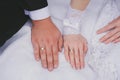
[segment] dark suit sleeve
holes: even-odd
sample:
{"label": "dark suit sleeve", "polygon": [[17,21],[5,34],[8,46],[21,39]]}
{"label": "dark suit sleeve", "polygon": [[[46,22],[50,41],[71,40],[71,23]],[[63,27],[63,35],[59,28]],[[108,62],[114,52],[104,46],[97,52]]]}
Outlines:
{"label": "dark suit sleeve", "polygon": [[47,6],[48,6],[47,0],[19,0],[20,5],[25,9],[29,11],[31,11],[43,8]]}

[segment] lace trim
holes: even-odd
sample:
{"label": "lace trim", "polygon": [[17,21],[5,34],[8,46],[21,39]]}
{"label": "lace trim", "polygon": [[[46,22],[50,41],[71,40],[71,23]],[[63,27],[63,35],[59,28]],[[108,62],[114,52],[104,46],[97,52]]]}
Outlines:
{"label": "lace trim", "polygon": [[79,10],[74,9],[70,7],[69,8],[67,14],[67,15],[63,21],[64,28],[63,31],[64,29],[64,34],[79,34],[80,32],[80,22],[83,12]]}
{"label": "lace trim", "polygon": [[[91,50],[89,54],[88,55],[88,63],[91,68],[98,74],[98,79],[96,80],[119,80],[118,74],[117,71],[116,65],[106,58],[110,56],[110,54],[109,54],[111,49],[116,46],[113,45],[115,44],[110,43],[112,44],[107,44],[107,45],[103,43],[99,42],[99,39],[105,34],[107,33],[104,33],[100,35],[95,34],[95,35],[92,40]],[[100,16],[102,17],[102,21],[101,19],[100,22],[104,22],[103,23],[102,25],[108,22],[105,21],[109,21],[105,19],[110,19],[111,20],[120,15],[118,14],[115,15],[115,13],[119,13],[118,12],[116,9],[115,3],[114,5],[112,1],[108,1],[110,2],[106,4],[105,11],[102,11],[106,13],[104,14],[107,14],[106,18],[103,17],[105,16]],[[100,28],[101,24],[102,23],[98,24],[100,23],[98,22],[99,23],[96,25],[100,25],[96,27],[99,28]]]}
{"label": "lace trim", "polygon": [[117,68],[116,70],[116,65],[113,63],[108,59],[106,58],[110,56],[110,54],[109,54],[111,49],[112,49],[113,46],[110,46],[114,44],[110,44],[106,46],[105,44],[99,43],[97,45],[93,47],[92,45],[91,49],[91,53],[89,54],[88,61],[89,66],[97,73],[98,77],[98,79],[96,80],[119,80],[118,77]]}

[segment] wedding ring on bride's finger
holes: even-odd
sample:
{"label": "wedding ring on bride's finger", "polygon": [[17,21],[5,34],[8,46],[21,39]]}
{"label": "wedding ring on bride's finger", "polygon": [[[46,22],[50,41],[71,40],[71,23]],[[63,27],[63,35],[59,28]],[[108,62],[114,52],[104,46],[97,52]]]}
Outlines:
{"label": "wedding ring on bride's finger", "polygon": [[69,49],[69,52],[72,53],[73,53],[73,49]]}

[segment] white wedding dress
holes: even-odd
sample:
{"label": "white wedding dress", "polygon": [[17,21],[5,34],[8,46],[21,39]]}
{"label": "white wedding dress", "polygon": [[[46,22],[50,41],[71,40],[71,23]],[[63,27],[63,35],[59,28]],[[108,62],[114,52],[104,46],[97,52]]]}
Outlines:
{"label": "white wedding dress", "polygon": [[[111,43],[107,45],[104,44],[99,42],[99,38],[105,34],[106,33],[98,35],[96,33],[97,30],[106,25],[111,21],[119,16],[120,16],[119,5],[116,4],[120,2],[120,0],[116,1],[118,0],[91,0],[86,10],[84,18],[83,17],[81,27],[81,31],[80,33],[87,39],[89,48],[86,57],[86,64],[84,69],[80,70],[74,70],[66,60],[65,59],[64,54],[62,51],[59,55],[59,67],[51,72],[41,67],[41,63],[36,61],[35,62],[31,41],[31,25],[30,21],[27,22],[20,31],[19,31],[10,39],[6,42],[4,46],[0,48],[0,54],[1,52],[0,59],[0,80],[120,80],[120,43],[115,44]],[[57,26],[60,30],[61,32],[64,30],[62,30],[64,26],[62,25],[62,21],[66,15],[67,7],[68,6],[70,1],[68,0],[48,0],[50,12],[52,17],[52,19]]]}

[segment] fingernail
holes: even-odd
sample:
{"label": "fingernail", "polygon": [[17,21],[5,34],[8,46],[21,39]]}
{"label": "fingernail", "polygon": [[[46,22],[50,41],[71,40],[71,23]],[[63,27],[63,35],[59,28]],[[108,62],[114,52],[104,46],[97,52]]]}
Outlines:
{"label": "fingernail", "polygon": [[36,61],[39,61],[39,58],[36,58]]}
{"label": "fingernail", "polygon": [[45,68],[47,68],[47,65],[42,66]]}
{"label": "fingernail", "polygon": [[58,66],[59,65],[54,65],[54,68],[57,68]]}
{"label": "fingernail", "polygon": [[81,69],[81,67],[78,68]]}
{"label": "fingernail", "polygon": [[51,71],[54,69],[52,68],[47,69],[50,71]]}
{"label": "fingernail", "polygon": [[52,71],[52,68],[49,68],[51,69],[47,69],[50,71]]}
{"label": "fingernail", "polygon": [[80,69],[78,68],[80,67],[76,67],[76,70]]}
{"label": "fingernail", "polygon": [[72,66],[74,70],[75,68],[76,70],[75,66]]}
{"label": "fingernail", "polygon": [[80,68],[80,66],[77,66],[78,71]]}
{"label": "fingernail", "polygon": [[83,66],[81,66],[81,69],[83,69]]}

